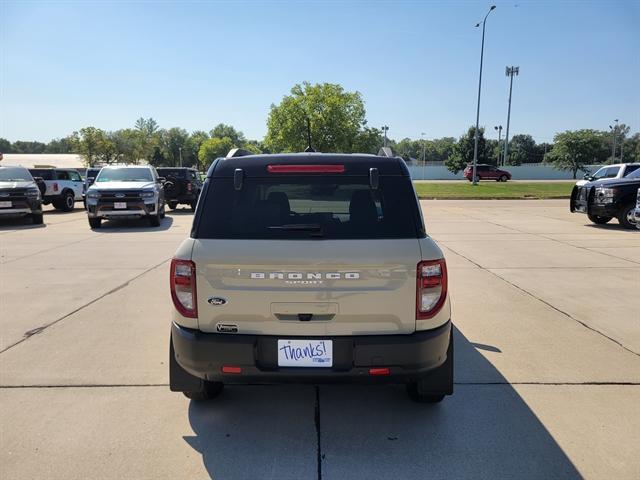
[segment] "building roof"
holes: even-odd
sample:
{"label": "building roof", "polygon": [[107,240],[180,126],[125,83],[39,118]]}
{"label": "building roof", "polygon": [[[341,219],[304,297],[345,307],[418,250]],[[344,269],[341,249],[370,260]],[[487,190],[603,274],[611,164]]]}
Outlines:
{"label": "building roof", "polygon": [[17,154],[5,153],[0,164],[4,166],[22,166],[27,168],[44,167],[67,168],[84,168],[86,167],[81,156],[76,154]]}

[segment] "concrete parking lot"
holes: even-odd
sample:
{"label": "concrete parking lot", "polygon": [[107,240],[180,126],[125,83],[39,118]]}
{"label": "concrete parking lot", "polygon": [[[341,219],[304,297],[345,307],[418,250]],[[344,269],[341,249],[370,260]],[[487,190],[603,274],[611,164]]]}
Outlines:
{"label": "concrete parking lot", "polygon": [[168,390],[167,359],[169,325],[168,260],[189,230],[192,216],[187,210],[169,213],[159,229],[133,222],[108,223],[100,231],[91,231],[81,209],[68,214],[47,210],[42,228],[16,221],[0,223],[0,479],[175,478],[380,479],[467,478],[640,478],[640,231],[623,230],[617,224],[594,226],[582,215],[568,214],[566,200],[538,201],[427,201],[422,204],[429,232],[443,248],[448,262],[456,345],[456,393],[437,406],[413,404],[400,386],[252,386],[227,388],[218,401],[200,405]]}

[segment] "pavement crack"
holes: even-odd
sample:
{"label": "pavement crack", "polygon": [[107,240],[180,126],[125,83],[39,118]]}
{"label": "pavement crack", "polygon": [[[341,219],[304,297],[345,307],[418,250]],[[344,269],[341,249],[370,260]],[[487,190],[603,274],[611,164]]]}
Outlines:
{"label": "pavement crack", "polygon": [[48,323],[25,332],[23,338],[9,345],[0,351],[1,354],[24,342],[33,336],[41,333],[51,326],[56,324],[82,310],[108,296],[128,286],[132,282],[169,261],[169,259],[166,259],[161,262],[147,269],[123,283],[117,286],[103,294],[91,300],[68,313]]}
{"label": "pavement crack", "polygon": [[480,269],[492,275],[534,299],[546,305],[559,313],[583,326],[585,328],[593,332],[598,334],[614,343],[620,347],[636,356],[640,357],[640,353],[634,351],[629,348],[614,338],[607,335],[603,332],[589,325],[585,322],[578,319],[547,301],[539,297],[522,287],[512,282],[491,270],[486,268],[469,258],[448,246],[447,247],[449,250],[475,265]]}
{"label": "pavement crack", "polygon": [[323,457],[321,449],[321,428],[320,405],[320,397],[319,386],[315,386],[315,399],[314,420],[316,432],[316,439],[317,445],[316,449],[317,471],[317,480],[322,480],[322,463]]}

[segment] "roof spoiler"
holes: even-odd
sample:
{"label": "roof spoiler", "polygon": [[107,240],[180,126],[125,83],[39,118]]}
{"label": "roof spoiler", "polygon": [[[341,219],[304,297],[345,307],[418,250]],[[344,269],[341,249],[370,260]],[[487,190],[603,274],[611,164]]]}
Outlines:
{"label": "roof spoiler", "polygon": [[230,150],[226,156],[226,158],[232,158],[245,156],[254,155],[255,153],[245,150],[241,148],[235,148]]}
{"label": "roof spoiler", "polygon": [[392,151],[391,147],[383,147],[381,148],[380,148],[377,154],[379,156],[388,157],[390,158],[395,156]]}

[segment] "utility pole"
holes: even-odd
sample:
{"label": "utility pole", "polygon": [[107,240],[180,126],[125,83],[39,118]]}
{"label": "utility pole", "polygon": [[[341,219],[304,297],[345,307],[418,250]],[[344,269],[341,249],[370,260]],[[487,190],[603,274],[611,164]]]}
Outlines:
{"label": "utility pole", "polygon": [[[480,65],[479,78],[478,91],[477,104],[476,121],[474,145],[473,172],[473,185],[477,185],[477,177],[476,173],[477,169],[478,145],[479,137],[479,115],[480,109],[481,87],[482,78],[483,56],[484,49],[485,27],[487,17],[497,6],[492,5],[481,23],[482,25],[482,37],[481,46]],[[476,24],[476,28],[480,26],[480,23]]]}
{"label": "utility pole", "polygon": [[616,157],[615,158],[616,151],[617,135],[618,125],[619,119],[615,119],[615,126],[609,125],[610,130],[611,129],[613,137],[612,144],[612,163],[615,163]]}
{"label": "utility pole", "polygon": [[179,147],[179,155],[180,167],[182,167],[182,147]]}
{"label": "utility pole", "polygon": [[387,143],[387,132],[389,129],[390,128],[386,125],[384,125],[380,128],[383,130],[384,134],[383,147],[386,147]]}
{"label": "utility pole", "polygon": [[501,132],[503,128],[502,125],[498,125],[500,126],[494,126],[494,129],[498,131],[498,146],[499,150],[497,162],[497,166],[500,166],[501,160],[502,149],[501,142]]}
{"label": "utility pole", "polygon": [[506,131],[505,142],[504,154],[503,165],[507,166],[508,158],[509,132],[510,120],[511,103],[512,95],[513,77],[519,75],[519,67],[506,67],[505,71],[505,75],[510,77],[510,84],[508,104],[508,114]]}

